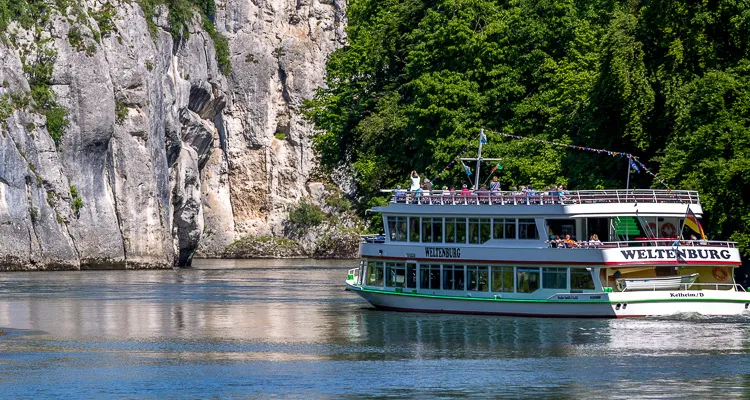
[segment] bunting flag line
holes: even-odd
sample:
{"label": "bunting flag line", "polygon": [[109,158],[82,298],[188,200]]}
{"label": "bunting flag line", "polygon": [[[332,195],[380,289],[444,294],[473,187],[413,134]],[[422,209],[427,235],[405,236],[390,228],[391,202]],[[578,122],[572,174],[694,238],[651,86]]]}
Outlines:
{"label": "bunting flag line", "polygon": [[449,170],[455,165],[457,160],[459,160],[460,156],[468,149],[469,145],[467,143],[461,150],[443,169],[431,182],[434,184],[441,176],[442,172],[448,171]]}
{"label": "bunting flag line", "polygon": [[500,132],[484,130],[485,132],[519,140],[531,141],[536,143],[569,148],[577,150],[593,152],[601,154],[605,154],[613,157],[620,156],[618,157],[628,158],[632,168],[639,172],[639,169],[651,176],[663,185],[670,194],[672,190],[665,181],[650,170],[633,154],[602,149],[595,148],[584,146],[580,146],[563,143],[549,141],[504,133]]}
{"label": "bunting flag line", "polygon": [[631,157],[629,160],[630,166],[636,173],[640,173],[640,169],[639,168],[635,163]]}
{"label": "bunting flag line", "polygon": [[469,178],[472,174],[472,173],[469,167],[462,161],[461,162],[461,163],[468,177],[469,175]]}

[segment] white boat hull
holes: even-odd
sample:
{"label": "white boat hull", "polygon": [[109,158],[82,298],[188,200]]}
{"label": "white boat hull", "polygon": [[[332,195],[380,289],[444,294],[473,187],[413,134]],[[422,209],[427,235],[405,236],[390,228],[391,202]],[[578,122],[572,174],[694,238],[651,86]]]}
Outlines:
{"label": "white boat hull", "polygon": [[611,318],[657,316],[694,313],[710,316],[736,315],[745,312],[750,304],[750,294],[745,292],[707,290],[688,292],[700,297],[681,297],[685,292],[668,292],[664,291],[624,293],[561,294],[548,300],[524,300],[520,299],[434,296],[363,289],[359,286],[347,285],[348,290],[354,291],[378,309],[400,311],[492,315],[551,317],[568,317]]}

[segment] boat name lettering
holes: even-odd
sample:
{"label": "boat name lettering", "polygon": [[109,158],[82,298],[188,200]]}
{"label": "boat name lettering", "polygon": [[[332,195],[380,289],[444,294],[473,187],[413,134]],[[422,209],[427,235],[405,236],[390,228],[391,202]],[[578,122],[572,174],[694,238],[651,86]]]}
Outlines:
{"label": "boat name lettering", "polygon": [[426,257],[451,258],[460,258],[460,248],[454,248],[432,247],[425,247],[425,251]]}
{"label": "boat name lettering", "polygon": [[670,297],[674,298],[689,297],[704,297],[704,293],[670,293]]}
{"label": "boat name lettering", "polygon": [[702,249],[649,249],[645,250],[620,250],[626,260],[631,259],[684,259],[727,260],[731,258],[730,250]]}
{"label": "boat name lettering", "polygon": [[588,298],[591,300],[596,300],[594,299],[598,300],[601,299],[601,295],[592,295]]}
{"label": "boat name lettering", "polygon": [[577,300],[579,296],[575,295],[558,295],[558,300]]}

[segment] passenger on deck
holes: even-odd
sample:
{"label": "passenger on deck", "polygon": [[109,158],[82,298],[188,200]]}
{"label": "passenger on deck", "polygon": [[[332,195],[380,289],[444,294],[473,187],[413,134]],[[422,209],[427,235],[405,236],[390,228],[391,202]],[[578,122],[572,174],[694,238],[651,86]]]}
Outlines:
{"label": "passenger on deck", "polygon": [[478,196],[480,201],[487,201],[489,198],[489,192],[487,189],[486,185],[483,184],[479,190],[475,192]]}
{"label": "passenger on deck", "polygon": [[396,202],[400,202],[405,200],[405,191],[400,187],[402,186],[398,185],[397,186],[394,193]]}
{"label": "passenger on deck", "polygon": [[599,240],[599,239],[597,234],[593,234],[590,238],[589,242],[589,246],[596,248],[603,243]]}
{"label": "passenger on deck", "polygon": [[570,248],[577,247],[576,244],[575,240],[572,239],[570,234],[566,234],[563,243],[566,248]]}
{"label": "passenger on deck", "polygon": [[462,189],[460,193],[463,196],[469,196],[471,193],[467,187],[467,186],[468,185],[464,184]]}
{"label": "passenger on deck", "polygon": [[500,184],[499,180],[497,176],[495,176],[490,184],[490,191],[492,195],[496,195],[501,189],[500,188]]}
{"label": "passenger on deck", "polygon": [[410,175],[411,184],[410,189],[410,191],[416,191],[421,186],[420,183],[420,178],[416,171],[414,170],[413,170]]}

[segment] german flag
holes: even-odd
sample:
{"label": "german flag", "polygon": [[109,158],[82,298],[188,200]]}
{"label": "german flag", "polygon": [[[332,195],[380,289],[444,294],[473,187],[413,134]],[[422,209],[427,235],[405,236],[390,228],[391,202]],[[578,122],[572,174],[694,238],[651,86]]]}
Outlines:
{"label": "german flag", "polygon": [[702,239],[705,241],[706,237],[701,225],[697,218],[690,208],[688,207],[684,223],[685,225],[695,232],[700,234]]}

